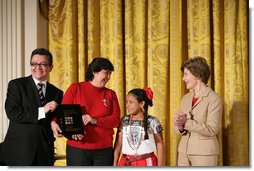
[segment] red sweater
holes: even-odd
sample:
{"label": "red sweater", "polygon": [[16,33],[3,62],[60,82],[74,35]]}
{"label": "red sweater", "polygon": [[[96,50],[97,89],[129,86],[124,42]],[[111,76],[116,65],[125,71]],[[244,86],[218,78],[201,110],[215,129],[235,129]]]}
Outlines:
{"label": "red sweater", "polygon": [[65,93],[63,99],[62,104],[80,104],[82,109],[83,114],[88,114],[92,117],[97,118],[97,124],[93,125],[89,124],[84,126],[85,133],[82,141],[67,140],[67,144],[78,148],[91,149],[99,149],[111,147],[113,146],[113,142],[114,128],[118,127],[120,120],[120,109],[118,101],[116,94],[113,90],[106,88],[99,88],[94,86],[89,82],[82,82],[78,83],[72,83]]}

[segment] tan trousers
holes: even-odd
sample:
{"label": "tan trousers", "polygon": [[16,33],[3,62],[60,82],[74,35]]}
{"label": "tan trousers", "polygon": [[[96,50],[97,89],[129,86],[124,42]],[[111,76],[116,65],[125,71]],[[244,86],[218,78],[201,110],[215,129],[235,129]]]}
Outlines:
{"label": "tan trousers", "polygon": [[178,166],[218,166],[217,161],[218,163],[218,155],[190,155],[183,153],[178,153]]}

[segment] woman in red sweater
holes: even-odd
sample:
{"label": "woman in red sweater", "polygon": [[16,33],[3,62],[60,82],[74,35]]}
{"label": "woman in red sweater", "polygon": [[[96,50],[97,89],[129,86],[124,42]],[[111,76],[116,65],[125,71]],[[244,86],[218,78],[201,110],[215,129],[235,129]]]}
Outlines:
{"label": "woman in red sweater", "polygon": [[[112,90],[105,87],[106,84],[110,79],[111,74],[114,69],[113,65],[107,58],[97,57],[90,63],[86,72],[85,82],[75,83],[71,84],[65,93],[63,99],[62,104],[80,104],[83,116],[82,116],[84,127],[84,135],[73,135],[72,138],[67,140],[66,155],[68,166],[113,166],[113,138],[114,132],[113,128],[117,128],[120,121],[120,109],[116,93]],[[56,122],[52,122],[51,126],[56,136],[62,136],[60,127]]]}

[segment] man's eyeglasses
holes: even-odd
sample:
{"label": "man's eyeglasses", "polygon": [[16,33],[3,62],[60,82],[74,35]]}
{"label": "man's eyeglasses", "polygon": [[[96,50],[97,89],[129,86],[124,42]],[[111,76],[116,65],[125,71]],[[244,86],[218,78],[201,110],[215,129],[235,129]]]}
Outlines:
{"label": "man's eyeglasses", "polygon": [[39,63],[31,63],[29,64],[33,67],[36,67],[41,66],[39,67],[46,68],[48,65],[49,67],[49,64]]}

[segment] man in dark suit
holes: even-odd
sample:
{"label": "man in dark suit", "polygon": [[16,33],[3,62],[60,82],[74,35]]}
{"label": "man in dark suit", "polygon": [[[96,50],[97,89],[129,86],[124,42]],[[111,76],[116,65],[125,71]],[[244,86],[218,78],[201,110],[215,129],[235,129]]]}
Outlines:
{"label": "man in dark suit", "polygon": [[[63,91],[48,82],[47,83],[47,78],[53,67],[53,63],[52,54],[47,49],[39,48],[32,52],[30,61],[31,69],[31,75],[27,77],[18,78],[10,81],[8,85],[7,96],[5,103],[5,108],[9,121],[9,127],[1,151],[1,160],[5,162],[9,166],[49,166],[54,165],[54,137],[51,128],[51,121],[56,115],[58,109],[57,105],[62,103]],[[42,85],[38,87],[38,83]]]}

